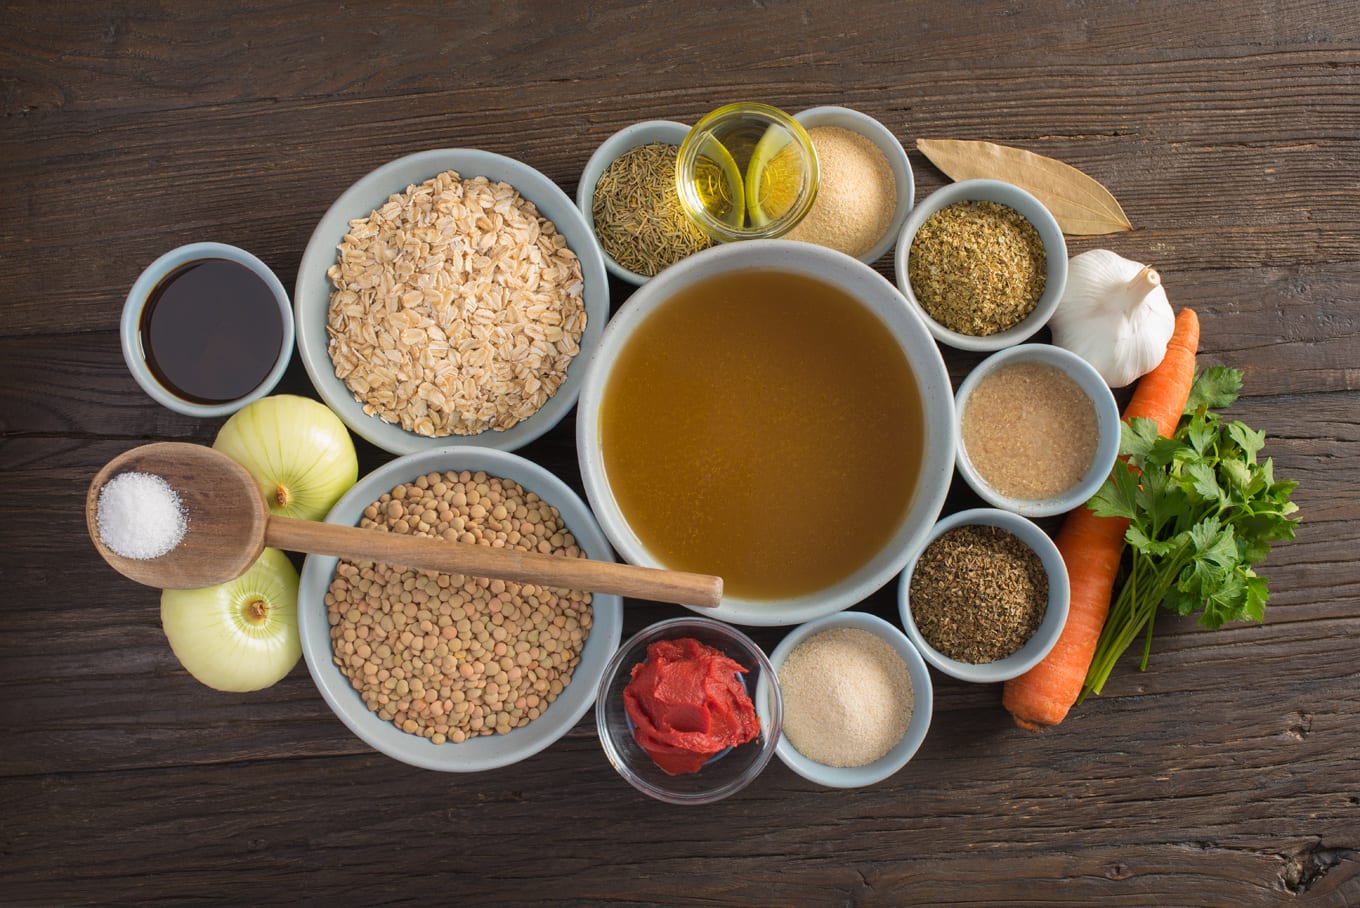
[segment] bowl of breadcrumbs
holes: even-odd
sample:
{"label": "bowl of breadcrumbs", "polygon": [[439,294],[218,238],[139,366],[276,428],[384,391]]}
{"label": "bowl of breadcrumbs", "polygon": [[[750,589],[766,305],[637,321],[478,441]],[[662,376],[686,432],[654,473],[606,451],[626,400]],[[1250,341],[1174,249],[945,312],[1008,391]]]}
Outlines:
{"label": "bowl of breadcrumbs", "polygon": [[388,452],[402,454],[462,443],[512,451],[544,434],[563,418],[576,401],[588,352],[598,342],[609,313],[608,283],[602,255],[580,211],[560,188],[541,172],[512,158],[474,149],[438,149],[402,157],[373,171],[346,190],[328,210],[312,234],[299,269],[294,298],[298,351],[319,395],[355,433]]}

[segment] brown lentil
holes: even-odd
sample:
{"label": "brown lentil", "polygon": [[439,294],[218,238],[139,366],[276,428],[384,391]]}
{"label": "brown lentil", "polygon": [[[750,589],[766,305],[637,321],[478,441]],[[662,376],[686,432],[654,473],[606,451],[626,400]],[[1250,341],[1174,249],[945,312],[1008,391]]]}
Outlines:
{"label": "brown lentil", "polygon": [[1009,531],[994,526],[971,525],[952,528],[930,544],[919,557],[910,579],[909,596],[911,617],[924,639],[943,655],[961,662],[980,664],[1005,658],[1023,646],[1043,620],[1048,600],[1048,576],[1038,555]]}
{"label": "brown lentil", "polygon": [[968,458],[978,475],[1002,496],[1033,501],[1054,497],[1078,484],[1093,464],[1099,438],[1095,407],[1081,387],[1063,370],[1043,362],[1017,362],[1000,368],[982,378],[968,396],[961,415],[961,441]]}
{"label": "brown lentil", "polygon": [[[433,743],[460,742],[479,735],[504,734],[537,718],[569,684],[592,623],[591,594],[500,580],[398,568],[378,563],[340,561],[326,597],[334,660],[372,711],[404,731],[430,739]],[[397,486],[364,510],[360,527],[579,557],[583,555],[555,508],[511,480],[465,471],[428,474]]]}
{"label": "brown lentil", "polygon": [[996,202],[972,200],[951,204],[930,216],[919,228],[911,246],[907,272],[913,292],[931,317],[952,331],[975,336],[991,335],[1015,326],[1034,310],[1045,288],[1047,260],[1044,245],[1033,225],[1016,210]]}

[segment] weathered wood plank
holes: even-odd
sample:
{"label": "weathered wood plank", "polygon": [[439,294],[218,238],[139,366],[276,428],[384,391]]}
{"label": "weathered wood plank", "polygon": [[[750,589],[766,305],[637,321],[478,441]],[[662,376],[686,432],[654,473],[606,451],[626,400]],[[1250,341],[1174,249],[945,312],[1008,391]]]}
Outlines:
{"label": "weathered wood plank", "polygon": [[[8,878],[32,897],[60,900],[83,882],[102,881],[105,898],[184,900],[203,896],[251,901],[304,865],[314,870],[314,899],[348,892],[330,879],[338,871],[378,897],[415,866],[457,877],[460,897],[478,904],[511,904],[535,894],[592,902],[665,900],[676,904],[859,901],[888,904],[927,903],[958,894],[957,904],[995,904],[1022,892],[1029,903],[1202,904],[1206,892],[1217,902],[1287,904],[1293,888],[1315,888],[1317,897],[1356,890],[1360,869],[1352,849],[1354,792],[1330,792],[1312,784],[1359,708],[1353,697],[1345,714],[1298,714],[1294,704],[1314,699],[1315,686],[1298,681],[1275,693],[1248,692],[1232,702],[1218,690],[1195,692],[1174,706],[1156,695],[1120,701],[1118,723],[1080,720],[1044,736],[1025,735],[989,713],[950,714],[904,772],[873,789],[847,792],[820,790],[776,765],[749,790],[704,810],[702,824],[678,840],[670,812],[631,791],[610,769],[590,736],[573,737],[527,762],[494,774],[441,776],[364,755],[1,780],[5,802],[36,821],[22,840],[6,841]],[[135,851],[108,837],[84,840],[79,868],[53,868],[48,855],[90,827],[126,830]],[[796,802],[816,823],[790,823],[787,810]],[[371,846],[377,836],[399,843],[399,858]],[[623,870],[630,879],[627,897],[619,895]],[[1117,835],[1118,846],[1091,840]]]}
{"label": "weathered wood plank", "polygon": [[[437,892],[473,905],[569,904],[1352,905],[1360,901],[1360,668],[1360,498],[1350,474],[1360,445],[1360,232],[1360,20],[1345,0],[1135,4],[759,3],[442,4],[425,0],[374,7],[248,2],[233,7],[131,3],[9,3],[0,37],[0,527],[0,902],[19,904],[125,903],[414,902]],[[208,691],[180,669],[160,630],[157,593],[120,578],[94,556],[80,514],[87,482],[112,455],[150,438],[210,443],[221,421],[180,418],[141,395],[120,360],[116,322],[127,288],[148,261],[178,243],[213,238],[256,251],[289,286],[312,227],[344,187],[375,166],[416,149],[466,145],[521,157],[571,192],[593,148],[613,130],[646,117],[692,120],[718,104],[745,97],[794,108],[838,102],[880,117],[909,148],[921,198],[946,182],[913,147],[918,136],[981,138],[1022,145],[1076,164],[1112,188],[1138,228],[1129,234],[1071,241],[1072,252],[1101,246],[1159,266],[1174,304],[1195,307],[1205,327],[1201,361],[1242,367],[1247,382],[1233,415],[1267,432],[1278,475],[1301,480],[1302,529],[1262,566],[1273,586],[1265,623],[1205,632],[1188,619],[1160,617],[1146,673],[1129,660],[1061,726],[1036,736],[1014,728],[993,685],[967,685],[936,675],[935,723],[917,758],[899,775],[866,791],[819,790],[775,762],[747,791],[702,811],[669,809],[634,792],[606,764],[589,716],[550,750],[507,770],[464,776],[420,772],[373,753],[333,718],[301,664],[275,688],[245,696]],[[579,487],[571,420],[521,452]],[[625,634],[680,610],[629,604]],[[891,584],[861,607],[895,620]],[[982,357],[945,351],[956,383]],[[279,390],[312,393],[296,361]],[[961,485],[949,494],[949,511],[978,503]],[[362,471],[389,458],[360,442]],[[751,632],[768,649],[784,635],[773,627]]]}

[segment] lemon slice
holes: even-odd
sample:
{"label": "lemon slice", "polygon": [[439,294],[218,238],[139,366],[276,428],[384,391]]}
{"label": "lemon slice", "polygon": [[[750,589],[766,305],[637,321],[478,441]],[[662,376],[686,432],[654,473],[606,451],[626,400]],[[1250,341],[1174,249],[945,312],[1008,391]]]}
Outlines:
{"label": "lemon slice", "polygon": [[741,172],[730,152],[722,143],[710,136],[705,140],[698,153],[693,169],[693,183],[704,208],[713,219],[731,228],[741,228],[744,222],[746,205]]}
{"label": "lemon slice", "polygon": [[795,204],[802,185],[802,175],[798,148],[789,132],[780,126],[770,125],[757,143],[747,168],[745,184],[745,200],[751,226],[761,227],[782,216]]}

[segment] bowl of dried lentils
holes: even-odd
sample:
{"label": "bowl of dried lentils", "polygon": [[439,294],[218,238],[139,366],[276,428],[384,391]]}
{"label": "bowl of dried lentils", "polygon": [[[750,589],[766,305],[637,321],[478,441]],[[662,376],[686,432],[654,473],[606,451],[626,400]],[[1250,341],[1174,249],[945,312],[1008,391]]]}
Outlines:
{"label": "bowl of dried lentils", "polygon": [[931,531],[923,548],[908,562],[899,582],[899,611],[907,635],[928,663],[951,677],[980,684],[1005,681],[1024,673],[1042,660],[1055,645],[1067,620],[1070,594],[1067,571],[1056,545],[1036,524],[1024,517],[1001,509],[979,508],[957,512],[940,520]]}
{"label": "bowl of dried lentils", "polygon": [[1018,186],[998,180],[978,179],[949,184],[933,193],[913,209],[903,225],[894,254],[897,286],[938,342],[962,350],[995,351],[1023,341],[1043,327],[1056,309],[1066,282],[1068,262],[1065,239],[1054,217],[1038,199]]}
{"label": "bowl of dried lentils", "polygon": [[[402,762],[428,769],[459,772],[487,770],[512,764],[543,750],[567,733],[592,706],[601,676],[621,638],[622,600],[618,597],[309,555],[302,570],[298,619],[303,652],[312,677],[330,707],[347,727],[373,748]],[[361,479],[331,510],[327,522],[444,538],[460,542],[607,560],[614,557],[591,512],[566,484],[546,470],[512,453],[473,447],[450,447],[399,457]]]}
{"label": "bowl of dried lentils", "polygon": [[398,158],[362,177],[333,203],[312,233],[300,264],[294,295],[297,347],[307,373],[323,401],[358,435],[392,454],[465,444],[513,450],[541,436],[559,422],[576,402],[585,364],[609,317],[608,279],[599,246],[573,201],[547,176],[514,158],[476,149],[435,149]]}

